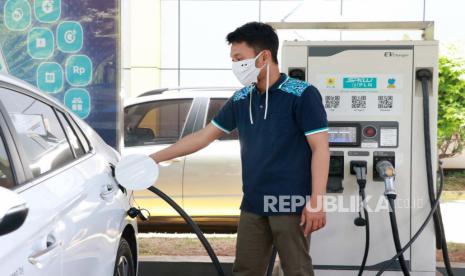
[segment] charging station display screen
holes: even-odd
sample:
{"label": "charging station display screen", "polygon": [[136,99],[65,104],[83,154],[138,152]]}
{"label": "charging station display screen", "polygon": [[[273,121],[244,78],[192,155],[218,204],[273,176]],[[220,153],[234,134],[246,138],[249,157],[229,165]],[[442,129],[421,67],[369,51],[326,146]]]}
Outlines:
{"label": "charging station display screen", "polygon": [[332,145],[358,145],[359,141],[358,140],[359,135],[358,134],[359,128],[355,126],[330,126],[328,131],[329,135],[329,143]]}

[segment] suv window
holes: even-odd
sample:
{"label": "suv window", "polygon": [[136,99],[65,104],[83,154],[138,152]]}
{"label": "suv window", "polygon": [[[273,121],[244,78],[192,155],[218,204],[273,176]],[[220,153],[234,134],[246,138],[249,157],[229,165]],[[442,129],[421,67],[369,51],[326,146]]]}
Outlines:
{"label": "suv window", "polygon": [[85,135],[81,128],[80,128],[71,116],[68,118],[70,119],[69,122],[70,122],[72,127],[75,131],[75,132],[78,137],[80,142],[83,147],[85,153],[89,152],[91,148],[90,147],[88,140]]}
{"label": "suv window", "polygon": [[36,99],[21,93],[15,92],[8,90],[1,90],[2,95],[1,100],[5,107],[12,121],[19,139],[18,143],[23,147],[33,178],[60,167],[66,164],[74,159],[70,146],[64,132],[52,107]]}
{"label": "suv window", "polygon": [[[208,110],[206,124],[210,123],[211,121],[223,106],[226,102],[229,99],[219,98],[211,98],[210,101]],[[234,129],[230,134],[226,134],[221,137],[220,140],[237,140],[238,138],[238,134],[237,129]]]}
{"label": "suv window", "polygon": [[127,107],[124,114],[125,128],[125,146],[138,146],[156,144],[160,144],[175,143],[181,135],[189,111],[192,104],[193,99],[176,99],[174,100],[165,100],[139,104]]}
{"label": "suv window", "polygon": [[13,175],[5,145],[3,138],[3,136],[0,129],[0,186],[6,188],[11,189],[15,186],[14,181]]}
{"label": "suv window", "polygon": [[75,152],[77,159],[85,154],[85,151],[83,146],[77,136],[77,135],[74,130],[70,125],[69,121],[63,113],[57,110],[57,114],[60,120],[68,138],[69,142]]}

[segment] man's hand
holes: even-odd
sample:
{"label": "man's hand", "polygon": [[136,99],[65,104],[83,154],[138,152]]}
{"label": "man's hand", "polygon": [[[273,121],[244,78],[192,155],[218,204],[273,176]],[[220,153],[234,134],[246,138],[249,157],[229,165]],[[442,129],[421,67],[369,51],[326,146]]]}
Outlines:
{"label": "man's hand", "polygon": [[311,201],[307,202],[307,203],[302,213],[301,218],[300,226],[304,227],[303,228],[305,238],[312,232],[316,231],[324,227],[326,223],[326,214],[321,200],[321,204],[317,204]]}
{"label": "man's hand", "polygon": [[152,158],[157,163],[158,163],[193,153],[205,147],[215,140],[218,139],[224,135],[224,132],[212,124],[210,122],[206,127],[181,139],[174,144],[160,151],[154,153],[149,156]]}

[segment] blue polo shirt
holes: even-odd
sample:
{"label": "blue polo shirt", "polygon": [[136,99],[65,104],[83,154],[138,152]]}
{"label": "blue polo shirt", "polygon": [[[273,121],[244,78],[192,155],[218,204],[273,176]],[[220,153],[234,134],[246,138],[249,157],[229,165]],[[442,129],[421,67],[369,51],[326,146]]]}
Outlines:
{"label": "blue polo shirt", "polygon": [[[328,130],[327,118],[320,93],[317,88],[305,82],[289,77],[285,74],[281,74],[280,79],[269,88],[267,118],[264,119],[266,103],[266,97],[265,93],[260,94],[255,85],[247,86],[235,92],[213,119],[211,123],[226,133],[238,129],[241,152],[243,190],[244,194],[241,205],[242,210],[262,215],[273,215],[295,213],[301,213],[304,205],[294,209],[289,205],[283,205],[285,209],[279,208],[279,200],[290,203],[293,196],[308,197],[311,193],[311,161],[312,153],[305,136]],[[273,198],[277,199],[276,209],[265,207],[265,203],[272,203]],[[249,119],[249,104],[253,123]]]}

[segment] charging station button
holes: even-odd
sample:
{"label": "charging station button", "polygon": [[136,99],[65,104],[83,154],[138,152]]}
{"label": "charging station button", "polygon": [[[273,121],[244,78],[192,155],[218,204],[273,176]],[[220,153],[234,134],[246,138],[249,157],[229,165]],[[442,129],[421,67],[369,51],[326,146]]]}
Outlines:
{"label": "charging station button", "polygon": [[372,138],[376,136],[377,132],[375,128],[371,126],[366,126],[363,130],[363,135],[368,138]]}

